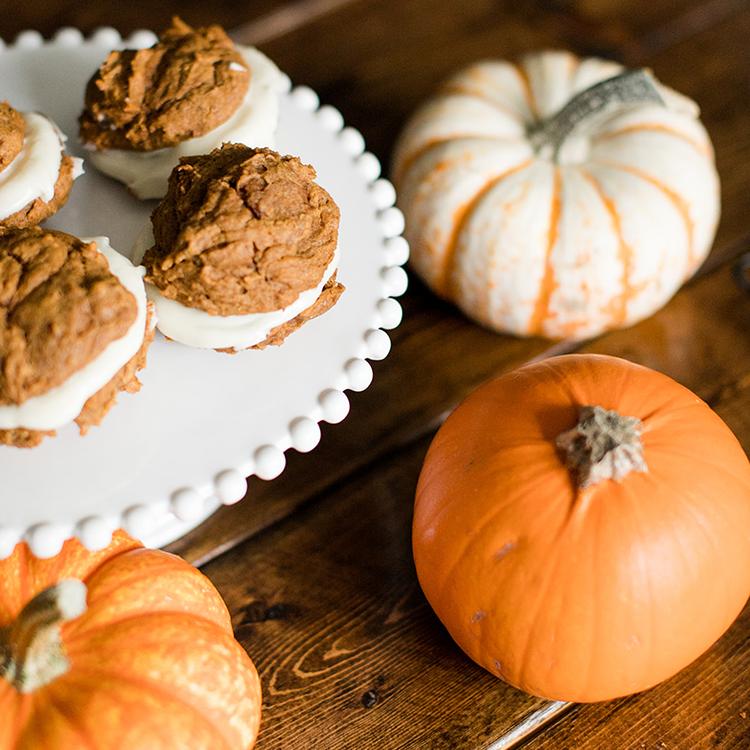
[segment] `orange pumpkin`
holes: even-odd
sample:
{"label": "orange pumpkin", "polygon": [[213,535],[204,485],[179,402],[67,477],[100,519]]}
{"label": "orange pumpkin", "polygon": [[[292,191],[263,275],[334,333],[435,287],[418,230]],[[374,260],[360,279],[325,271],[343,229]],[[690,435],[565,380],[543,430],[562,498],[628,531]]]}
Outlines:
{"label": "orange pumpkin", "polygon": [[107,549],[93,554],[71,539],[55,559],[34,559],[25,543],[17,546],[12,556],[0,564],[0,750],[72,750],[95,747],[128,750],[194,748],[243,750],[254,745],[260,723],[260,684],[254,665],[234,638],[227,608],[209,580],[185,561],[163,552],[146,549],[119,531]]}
{"label": "orange pumpkin", "polygon": [[445,422],[429,449],[417,488],[413,532],[413,550],[419,580],[429,602],[458,645],[480,665],[520,689],[548,698],[575,701],[605,700],[646,689],[678,672],[712,645],[737,617],[750,593],[750,463],[730,430],[702,400],[664,375],[616,358],[594,355],[568,355],[530,365],[485,384],[466,399]]}

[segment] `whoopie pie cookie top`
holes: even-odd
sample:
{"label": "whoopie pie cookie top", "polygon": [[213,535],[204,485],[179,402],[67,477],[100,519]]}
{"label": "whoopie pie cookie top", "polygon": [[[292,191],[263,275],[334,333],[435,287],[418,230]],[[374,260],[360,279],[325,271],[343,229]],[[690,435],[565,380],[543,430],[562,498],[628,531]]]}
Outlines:
{"label": "whoopie pie cookie top", "polygon": [[34,227],[0,232],[0,405],[20,404],[59,385],[95,358],[113,341],[124,336],[136,319],[137,305],[135,298],[109,269],[108,261],[93,242],[87,243],[67,233]]}
{"label": "whoopie pie cookie top", "polygon": [[204,135],[226,121],[238,108],[248,91],[250,72],[242,56],[221,27],[217,25],[194,29],[175,16],[171,26],[160,35],[158,42],[149,49],[135,50],[118,50],[111,52],[87,85],[84,111],[79,119],[81,140],[100,149],[121,149],[148,151],[170,147],[188,139]]}
{"label": "whoopie pie cookie top", "polygon": [[154,245],[146,251],[143,262],[147,270],[146,279],[165,297],[213,315],[242,315],[280,310],[294,302],[301,292],[318,286],[334,258],[338,237],[339,209],[329,194],[315,182],[316,171],[293,156],[283,156],[269,149],[255,149],[236,144],[226,144],[207,155],[183,158],[171,174],[168,192],[152,214]]}

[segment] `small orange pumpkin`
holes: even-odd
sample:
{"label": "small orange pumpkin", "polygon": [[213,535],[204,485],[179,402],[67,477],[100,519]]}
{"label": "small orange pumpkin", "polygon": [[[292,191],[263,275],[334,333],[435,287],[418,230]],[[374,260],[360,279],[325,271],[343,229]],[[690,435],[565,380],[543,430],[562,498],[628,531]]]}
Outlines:
{"label": "small orange pumpkin", "polygon": [[417,490],[413,528],[413,550],[419,580],[429,602],[458,645],[476,662],[516,687],[547,698],[575,701],[605,700],[643,690],[675,674],[711,646],[738,616],[750,593],[750,463],[730,430],[702,400],[664,375],[620,359],[597,355],[568,355],[530,365],[481,386],[456,409],[437,434],[426,457]]}
{"label": "small orange pumpkin", "polygon": [[12,555],[0,564],[0,750],[73,750],[100,746],[117,750],[157,750],[179,748],[242,750],[254,746],[260,723],[260,686],[256,669],[242,647],[234,640],[229,615],[219,594],[207,578],[183,560],[163,552],[146,549],[120,531],[106,550],[93,554],[71,539],[58,556],[47,561],[33,558],[26,544],[19,544]]}

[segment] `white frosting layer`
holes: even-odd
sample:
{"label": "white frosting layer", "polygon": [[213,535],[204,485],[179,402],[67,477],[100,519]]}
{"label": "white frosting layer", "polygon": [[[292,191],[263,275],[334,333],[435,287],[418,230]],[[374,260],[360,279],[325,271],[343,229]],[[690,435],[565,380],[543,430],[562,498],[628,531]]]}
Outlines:
{"label": "white frosting layer", "polygon": [[143,343],[146,321],[146,297],[143,280],[144,269],[133,265],[130,261],[113,249],[106,237],[85,238],[84,242],[94,242],[108,260],[110,270],[127,290],[134,295],[137,305],[137,314],[135,320],[123,337],[111,342],[98,356],[59,385],[38,396],[29,399],[19,405],[0,405],[0,429],[24,428],[34,430],[54,430],[72,422],[80,413],[87,400],[109,382],[115,375],[138,351]]}
{"label": "white frosting layer", "polygon": [[50,201],[54,197],[55,185],[59,175],[65,138],[52,121],[41,115],[33,112],[21,113],[26,123],[25,135],[22,149],[5,169],[0,172],[0,219],[5,219],[40,197],[45,201]]}
{"label": "white frosting layer", "polygon": [[233,115],[224,123],[203,136],[186,140],[174,147],[146,152],[116,149],[96,150],[91,151],[91,160],[99,170],[124,183],[137,197],[142,199],[162,197],[166,192],[168,179],[173,168],[178,164],[180,157],[205,154],[227,142],[244,144],[253,147],[274,147],[274,136],[278,123],[279,95],[283,90],[284,78],[274,63],[257,49],[238,45],[237,49],[243,56],[251,72],[250,85],[244,101]]}
{"label": "white frosting layer", "polygon": [[[178,302],[164,297],[155,286],[146,283],[146,295],[155,304],[159,330],[169,338],[192,347],[212,349],[232,348],[242,350],[264,341],[272,329],[289,321],[314,304],[320,295],[324,286],[337,270],[339,261],[338,246],[318,285],[299,294],[295,301],[285,308],[269,312],[227,316],[211,315],[200,309],[186,307]],[[153,234],[150,223],[144,229],[136,242],[133,253],[134,262],[140,262],[147,249],[153,245]]]}

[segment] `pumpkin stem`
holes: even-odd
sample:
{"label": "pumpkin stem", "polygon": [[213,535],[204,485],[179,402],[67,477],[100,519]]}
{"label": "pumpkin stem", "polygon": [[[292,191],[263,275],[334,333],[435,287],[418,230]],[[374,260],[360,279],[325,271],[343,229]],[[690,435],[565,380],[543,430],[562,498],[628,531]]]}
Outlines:
{"label": "pumpkin stem", "polygon": [[46,685],[67,672],[69,665],[62,643],[61,624],[78,617],[86,611],[87,587],[81,580],[66,579],[41,592],[25,606],[13,624],[0,632],[0,676],[9,682],[21,693],[30,693]]}
{"label": "pumpkin stem", "polygon": [[648,102],[665,105],[650,73],[644,69],[629,70],[595,84],[576,95],[554,115],[532,127],[529,133],[529,137],[537,153],[551,156],[555,161],[564,142],[573,130],[583,121],[598,113],[625,104]]}
{"label": "pumpkin stem", "polygon": [[567,467],[575,474],[580,490],[609,479],[620,482],[632,471],[647,472],[648,468],[644,458],[641,437],[642,422],[636,417],[623,417],[615,411],[606,410],[599,406],[585,406],[580,409],[578,422],[575,427],[560,434],[556,440],[556,446],[565,453]]}

